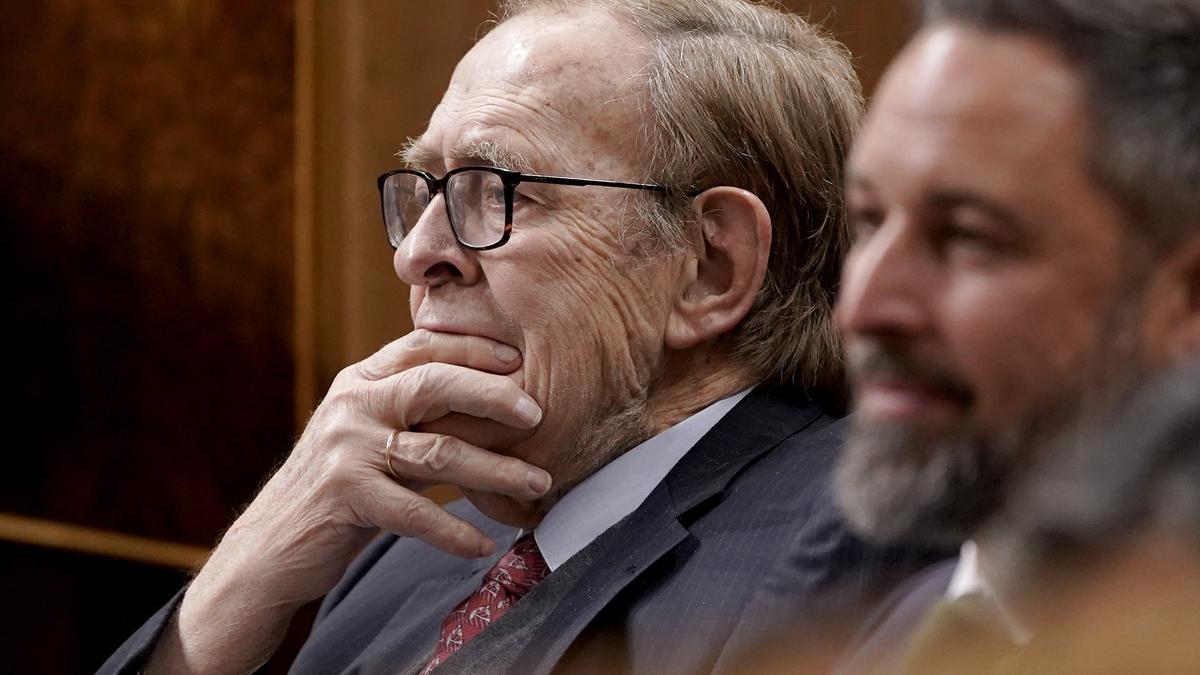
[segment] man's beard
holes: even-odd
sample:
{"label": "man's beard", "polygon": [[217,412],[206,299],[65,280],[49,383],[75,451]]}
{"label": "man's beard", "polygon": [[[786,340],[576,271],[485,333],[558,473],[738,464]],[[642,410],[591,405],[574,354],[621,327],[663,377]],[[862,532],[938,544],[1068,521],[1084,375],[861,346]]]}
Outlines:
{"label": "man's beard", "polygon": [[[1044,401],[1030,402],[1027,413],[1000,434],[987,434],[967,420],[948,431],[936,432],[854,416],[850,435],[835,473],[835,486],[840,507],[852,526],[867,537],[881,541],[903,540],[941,546],[958,544],[969,538],[1002,510],[1009,494],[1036,462],[1043,449],[1066,440],[1109,411],[1121,394],[1132,388],[1142,372],[1139,346],[1133,336],[1135,304],[1126,300],[1105,319],[1099,343],[1086,356],[1087,372],[1077,372]],[[849,352],[851,368],[859,374],[886,372],[933,383],[959,397],[965,411],[970,412],[971,391],[954,379],[949,369],[924,362],[900,345],[874,341],[859,344]]]}
{"label": "man's beard", "polygon": [[908,540],[936,545],[946,545],[961,542],[1000,502],[1001,485],[1007,482],[1006,462],[991,459],[1012,450],[1006,447],[986,448],[981,441],[964,434],[949,438],[924,437],[920,432],[887,424],[875,424],[856,418],[836,472],[836,489],[842,510],[854,528],[871,539],[882,541]]}

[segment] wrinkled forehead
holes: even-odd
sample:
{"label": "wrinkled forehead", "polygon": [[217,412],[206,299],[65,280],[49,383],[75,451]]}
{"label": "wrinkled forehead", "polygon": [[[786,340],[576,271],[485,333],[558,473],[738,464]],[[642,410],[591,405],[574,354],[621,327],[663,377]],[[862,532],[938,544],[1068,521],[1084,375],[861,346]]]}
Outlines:
{"label": "wrinkled forehead", "polygon": [[607,149],[620,158],[633,161],[632,152],[641,124],[640,114],[646,56],[643,42],[632,30],[603,11],[586,10],[565,14],[531,13],[512,18],[493,29],[460,61],[444,96],[416,149],[421,158],[471,159],[465,149],[491,146],[493,153],[526,164],[512,168],[542,171],[593,170],[598,168],[595,155]]}

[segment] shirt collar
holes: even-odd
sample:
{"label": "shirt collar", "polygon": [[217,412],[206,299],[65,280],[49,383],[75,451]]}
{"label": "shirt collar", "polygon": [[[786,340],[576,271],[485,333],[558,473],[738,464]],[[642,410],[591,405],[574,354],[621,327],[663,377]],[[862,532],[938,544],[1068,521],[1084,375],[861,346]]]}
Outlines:
{"label": "shirt collar", "polygon": [[1009,636],[1019,645],[1027,645],[1033,634],[1008,611],[986,576],[980,563],[978,547],[974,541],[968,540],[961,547],[959,561],[955,569],[946,593],[946,600],[953,601],[968,595],[979,595],[986,599],[995,610]]}
{"label": "shirt collar", "polygon": [[636,510],[683,456],[721,419],[750,392],[750,388],[714,403],[626,452],[597,471],[563,496],[550,510],[534,531],[534,538],[551,571],[556,569],[627,515]]}

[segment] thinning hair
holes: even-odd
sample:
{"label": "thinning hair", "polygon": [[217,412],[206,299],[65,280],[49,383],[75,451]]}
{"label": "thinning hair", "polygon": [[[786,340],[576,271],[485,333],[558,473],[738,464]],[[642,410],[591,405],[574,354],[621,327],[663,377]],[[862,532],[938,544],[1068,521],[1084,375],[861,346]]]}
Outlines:
{"label": "thinning hair", "polygon": [[1200,231],[1200,0],[924,0],[923,21],[926,26],[950,21],[987,31],[1028,35],[1052,45],[1077,71],[1085,88],[1091,136],[1086,162],[1093,181],[1121,204],[1135,233],[1142,236],[1156,253],[1164,252]]}
{"label": "thinning hair", "polygon": [[646,40],[649,63],[643,77],[643,144],[648,179],[677,188],[665,197],[645,197],[640,210],[651,238],[672,250],[687,244],[694,192],[717,186],[735,186],[749,191],[761,198],[772,220],[772,245],[764,283],[745,319],[725,338],[732,354],[758,377],[798,385],[815,394],[840,394],[844,386],[840,339],[833,322],[833,306],[842,262],[852,239],[846,223],[842,193],[844,161],[862,113],[862,93],[846,48],[797,15],[743,0],[501,0],[501,21],[530,12],[565,12],[600,8],[636,29]]}

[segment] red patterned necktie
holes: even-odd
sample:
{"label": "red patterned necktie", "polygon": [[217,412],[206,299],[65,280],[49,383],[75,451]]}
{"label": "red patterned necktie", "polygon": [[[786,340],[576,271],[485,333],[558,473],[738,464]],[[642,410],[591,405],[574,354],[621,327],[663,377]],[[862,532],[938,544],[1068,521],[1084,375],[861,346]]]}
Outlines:
{"label": "red patterned necktie", "polygon": [[522,538],[485,575],[481,587],[456,607],[442,623],[441,636],[433,657],[420,674],[427,675],[479,634],[490,624],[500,619],[520,598],[549,573],[549,569],[532,536]]}

